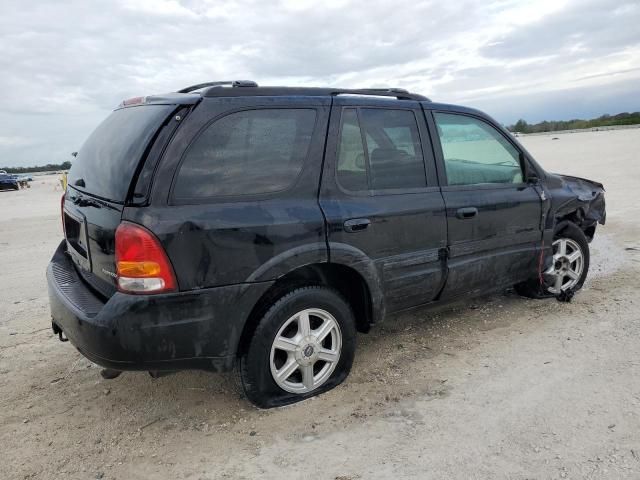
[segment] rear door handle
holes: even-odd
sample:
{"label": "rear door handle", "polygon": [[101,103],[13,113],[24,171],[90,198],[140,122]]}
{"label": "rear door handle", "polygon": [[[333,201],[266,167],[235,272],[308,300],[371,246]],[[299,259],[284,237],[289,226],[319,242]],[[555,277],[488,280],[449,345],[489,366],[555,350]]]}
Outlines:
{"label": "rear door handle", "polygon": [[469,219],[475,217],[478,213],[478,209],[475,207],[464,207],[466,208],[461,208],[457,210],[456,215],[457,218],[462,219]]}
{"label": "rear door handle", "polygon": [[362,231],[367,229],[371,223],[369,219],[365,218],[357,218],[355,219],[351,219],[344,222],[344,228],[346,232],[355,232]]}

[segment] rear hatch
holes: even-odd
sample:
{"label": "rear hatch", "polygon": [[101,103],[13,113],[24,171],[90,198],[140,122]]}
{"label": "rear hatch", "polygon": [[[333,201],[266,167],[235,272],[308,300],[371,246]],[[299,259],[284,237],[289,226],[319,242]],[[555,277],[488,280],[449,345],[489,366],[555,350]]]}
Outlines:
{"label": "rear hatch", "polygon": [[115,231],[120,223],[124,206],[128,203],[137,173],[152,142],[163,125],[176,109],[176,105],[152,104],[117,109],[99,125],[80,149],[68,175],[68,187],[62,205],[63,222],[68,251],[79,273],[92,287],[105,297],[110,297],[116,289],[115,244]]}

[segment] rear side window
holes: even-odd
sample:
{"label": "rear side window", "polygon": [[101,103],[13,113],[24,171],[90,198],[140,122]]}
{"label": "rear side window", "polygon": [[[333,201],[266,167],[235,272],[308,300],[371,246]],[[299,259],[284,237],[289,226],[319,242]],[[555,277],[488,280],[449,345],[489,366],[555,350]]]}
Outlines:
{"label": "rear side window", "polygon": [[436,113],[435,118],[444,158],[448,185],[501,184],[519,183],[523,182],[523,178],[518,151],[499,131],[489,124],[479,119],[463,115]]}
{"label": "rear side window", "polygon": [[338,179],[343,188],[352,191],[365,191],[369,189],[368,183],[367,164],[360,126],[358,120],[356,109],[347,109],[343,111],[341,133],[338,153],[337,168]]}
{"label": "rear side window", "polygon": [[69,174],[68,182],[73,187],[94,195],[118,202],[124,201],[136,169],[149,143],[159,128],[175,107],[170,105],[146,105],[142,106],[124,108],[116,110],[99,125],[83,144],[72,164]]}
{"label": "rear side window", "polygon": [[348,191],[409,189],[426,187],[425,169],[417,123],[412,111],[404,110],[362,108],[362,109],[348,108],[343,111],[343,121],[338,152],[337,167],[338,182]]}
{"label": "rear side window", "polygon": [[312,109],[262,109],[235,112],[216,121],[207,127],[188,148],[178,172],[172,196],[177,200],[200,199],[215,197],[272,193],[287,189],[294,183],[301,171],[308,152],[315,124],[316,112]]}

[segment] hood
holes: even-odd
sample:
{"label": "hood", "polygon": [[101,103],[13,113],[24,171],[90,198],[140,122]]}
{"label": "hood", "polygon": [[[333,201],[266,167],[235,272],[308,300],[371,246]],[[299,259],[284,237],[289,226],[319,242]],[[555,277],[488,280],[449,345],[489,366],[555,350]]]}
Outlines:
{"label": "hood", "polygon": [[577,187],[580,186],[580,188],[599,188],[604,192],[605,190],[603,184],[592,180],[570,175],[554,174],[555,175],[563,180],[565,183],[572,184]]}

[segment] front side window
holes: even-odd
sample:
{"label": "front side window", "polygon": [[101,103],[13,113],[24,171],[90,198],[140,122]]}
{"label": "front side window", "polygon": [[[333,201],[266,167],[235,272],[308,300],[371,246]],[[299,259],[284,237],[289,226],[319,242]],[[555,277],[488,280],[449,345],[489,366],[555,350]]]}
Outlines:
{"label": "front side window", "polygon": [[338,180],[342,187],[351,191],[408,189],[426,187],[424,164],[417,123],[413,111],[405,110],[362,108],[350,108],[343,110],[341,135],[338,149],[337,170]]}
{"label": "front side window", "polygon": [[440,113],[435,113],[435,119],[440,140],[442,146],[448,185],[503,184],[523,183],[523,178],[518,151],[499,131],[489,124],[481,120],[464,115]]}
{"label": "front side window", "polygon": [[314,128],[316,112],[312,109],[262,109],[242,111],[230,114],[209,125],[189,147],[177,174],[173,195],[177,199],[200,199],[213,197],[272,193],[287,189],[294,183],[301,171],[309,149]]}

